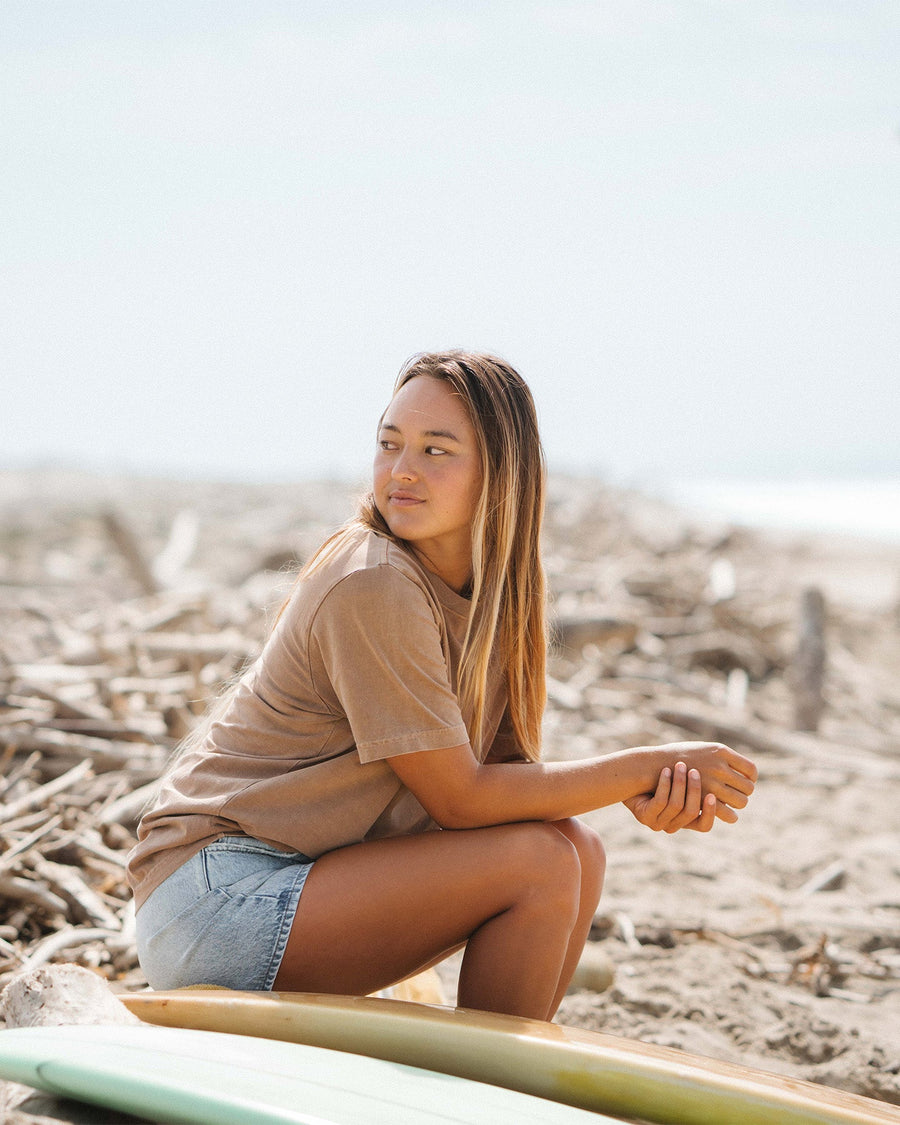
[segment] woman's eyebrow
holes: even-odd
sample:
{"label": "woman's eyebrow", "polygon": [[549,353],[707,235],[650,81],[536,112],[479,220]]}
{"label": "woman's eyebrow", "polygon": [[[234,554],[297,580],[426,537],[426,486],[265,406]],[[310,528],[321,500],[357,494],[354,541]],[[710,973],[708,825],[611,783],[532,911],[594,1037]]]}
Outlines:
{"label": "woman's eyebrow", "polygon": [[[434,438],[441,438],[448,439],[458,444],[461,444],[460,440],[453,432],[446,430],[426,430],[422,432],[422,436]],[[386,421],[382,421],[379,429],[394,432],[392,433],[401,433],[400,427],[393,423]]]}

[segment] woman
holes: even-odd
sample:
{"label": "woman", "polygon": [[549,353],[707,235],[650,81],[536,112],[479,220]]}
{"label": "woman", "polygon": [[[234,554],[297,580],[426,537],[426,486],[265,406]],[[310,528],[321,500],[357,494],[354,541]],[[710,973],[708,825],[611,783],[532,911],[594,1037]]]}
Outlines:
{"label": "woman", "polygon": [[327,541],[301,574],[260,657],[169,768],[156,803],[143,819],[128,871],[136,894],[139,954],[150,984],[160,988],[203,982],[241,988],[364,994],[384,988],[465,947],[457,989],[459,1005],[549,1020],[567,989],[596,910],[605,870],[600,839],[575,816],[620,801],[652,828],[709,830],[716,817],[732,823],[752,792],[757,770],[746,758],[719,744],[689,743],[631,749],[590,761],[540,763],[540,726],[545,697],[545,597],[539,549],[545,471],[532,398],[520,375],[495,356],[458,352],[415,356],[402,370],[378,431],[372,490],[356,519]]}

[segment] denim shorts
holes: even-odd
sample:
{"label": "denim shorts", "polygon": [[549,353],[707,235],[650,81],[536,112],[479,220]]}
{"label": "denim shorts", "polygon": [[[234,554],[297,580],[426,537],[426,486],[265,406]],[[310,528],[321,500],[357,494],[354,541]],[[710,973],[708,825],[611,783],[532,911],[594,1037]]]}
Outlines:
{"label": "denim shorts", "polygon": [[285,852],[248,836],[225,836],[205,847],[157,887],[139,909],[136,916],[137,946],[140,963],[151,987],[158,990],[209,984],[240,990],[271,991],[285,950],[299,899],[313,861],[299,852]]}

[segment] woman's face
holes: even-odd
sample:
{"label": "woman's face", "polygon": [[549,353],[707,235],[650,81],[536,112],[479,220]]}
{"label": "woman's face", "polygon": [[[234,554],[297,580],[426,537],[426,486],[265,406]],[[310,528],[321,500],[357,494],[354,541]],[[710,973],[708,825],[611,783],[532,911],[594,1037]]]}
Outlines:
{"label": "woman's face", "polygon": [[475,431],[463,402],[446,381],[425,375],[413,378],[395,394],[380,423],[374,467],[374,493],[376,506],[395,536],[409,542],[426,567],[454,588],[462,589],[471,577],[472,523],[482,484],[482,469]]}

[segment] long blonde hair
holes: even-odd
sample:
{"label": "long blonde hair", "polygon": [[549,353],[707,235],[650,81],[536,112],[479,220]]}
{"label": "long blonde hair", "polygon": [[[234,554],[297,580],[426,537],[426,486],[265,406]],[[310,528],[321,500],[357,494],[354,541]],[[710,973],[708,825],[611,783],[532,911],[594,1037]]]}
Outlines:
{"label": "long blonde hair", "polygon": [[[505,361],[490,354],[456,351],[416,354],[404,364],[394,386],[394,395],[412,379],[425,375],[446,381],[465,403],[477,436],[482,466],[482,489],[473,520],[473,558],[472,609],[461,656],[458,683],[459,699],[475,718],[470,736],[480,745],[488,671],[492,653],[497,645],[506,665],[509,716],[518,747],[531,761],[539,759],[541,723],[546,700],[546,585],[540,549],[546,471],[533,397],[521,376]],[[379,533],[394,539],[370,492],[361,503],[358,519]]]}
{"label": "long blonde hair", "polygon": [[[393,392],[421,374],[445,380],[465,402],[476,433],[483,470],[482,490],[473,519],[473,578],[470,620],[462,649],[457,686],[461,703],[473,716],[473,729],[469,732],[476,746],[481,745],[488,669],[495,646],[506,664],[509,715],[517,746],[530,761],[539,759],[541,723],[546,700],[546,585],[540,550],[540,535],[544,509],[545,465],[533,400],[527,385],[511,366],[492,355],[455,351],[416,354],[402,367]],[[325,563],[339,546],[349,527],[359,522],[405,547],[392,533],[369,492],[361,501],[356,519],[327,538],[299,572],[298,581]],[[224,716],[250,663],[236,674],[171,757],[166,772],[188,751],[202,745],[216,721]],[[276,623],[287,606],[286,600],[274,619]]]}

